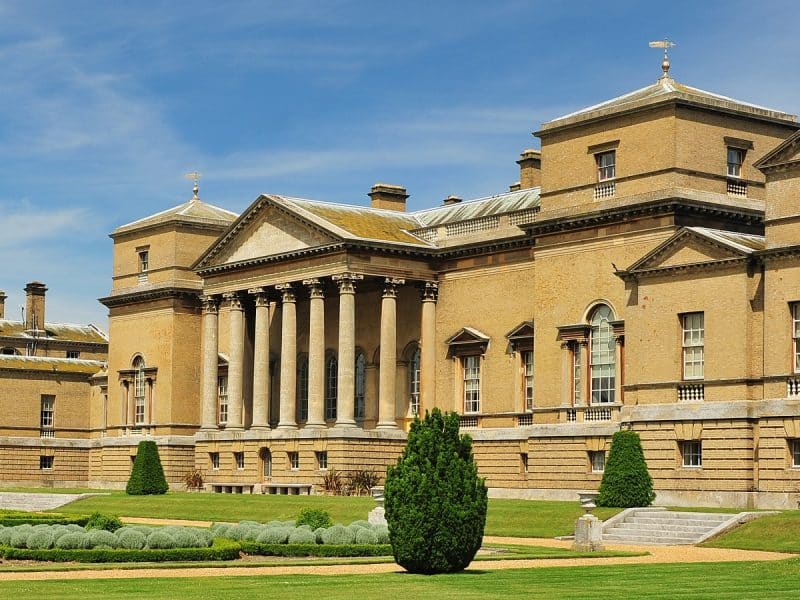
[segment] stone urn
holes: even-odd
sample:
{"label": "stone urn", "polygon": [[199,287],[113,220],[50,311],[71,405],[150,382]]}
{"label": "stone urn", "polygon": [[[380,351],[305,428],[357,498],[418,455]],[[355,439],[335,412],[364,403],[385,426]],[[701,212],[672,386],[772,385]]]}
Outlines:
{"label": "stone urn", "polygon": [[368,515],[368,523],[375,525],[387,525],[387,522],[385,518],[384,499],[384,486],[375,486],[370,488],[371,494],[377,505]]}
{"label": "stone urn", "polygon": [[599,494],[596,492],[579,492],[579,497],[582,508],[585,510],[586,514],[591,514],[593,510],[597,507],[596,501]]}

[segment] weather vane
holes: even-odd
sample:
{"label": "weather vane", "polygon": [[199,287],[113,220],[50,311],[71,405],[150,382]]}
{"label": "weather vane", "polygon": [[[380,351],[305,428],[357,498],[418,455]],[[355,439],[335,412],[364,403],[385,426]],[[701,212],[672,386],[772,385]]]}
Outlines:
{"label": "weather vane", "polygon": [[185,178],[194,182],[193,191],[194,197],[193,195],[193,200],[199,199],[198,192],[199,194],[199,180],[202,176],[202,174],[196,171],[194,171],[184,175]]}
{"label": "weather vane", "polygon": [[666,79],[669,78],[668,71],[669,73],[670,65],[668,54],[668,49],[677,45],[666,37],[662,40],[652,41],[648,43],[651,48],[664,48],[664,58],[662,64],[662,70],[663,72],[662,79]]}

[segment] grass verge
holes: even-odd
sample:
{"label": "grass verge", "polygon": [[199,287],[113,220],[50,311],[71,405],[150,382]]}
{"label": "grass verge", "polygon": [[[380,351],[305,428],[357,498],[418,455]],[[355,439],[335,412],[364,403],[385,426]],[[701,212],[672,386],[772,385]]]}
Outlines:
{"label": "grass verge", "polygon": [[800,553],[800,511],[786,511],[779,514],[760,517],[702,545],[711,547],[769,551],[793,553]]}

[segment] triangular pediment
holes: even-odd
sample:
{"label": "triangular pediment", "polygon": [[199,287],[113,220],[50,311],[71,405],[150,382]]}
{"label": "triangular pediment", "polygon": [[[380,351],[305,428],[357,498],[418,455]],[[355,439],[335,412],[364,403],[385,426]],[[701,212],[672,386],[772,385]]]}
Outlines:
{"label": "triangular pediment", "polygon": [[749,247],[745,244],[758,244],[758,236],[744,236],[740,234],[731,234],[698,228],[684,228],[629,267],[625,272],[632,274],[661,269],[720,262],[726,262],[732,259],[740,259],[747,256],[757,248]]}
{"label": "triangular pediment", "polygon": [[753,165],[757,168],[767,171],[781,167],[800,165],[800,131],[798,131],[772,150],[766,154]]}
{"label": "triangular pediment", "polygon": [[292,212],[291,208],[274,201],[270,197],[262,196],[248,208],[197,262],[194,268],[206,268],[243,262],[264,257],[288,254],[306,249],[328,245],[340,241],[338,236],[328,231],[318,223],[313,223]]}
{"label": "triangular pediment", "polygon": [[506,334],[506,338],[511,341],[527,339],[533,338],[534,334],[534,326],[533,321],[524,321]]}

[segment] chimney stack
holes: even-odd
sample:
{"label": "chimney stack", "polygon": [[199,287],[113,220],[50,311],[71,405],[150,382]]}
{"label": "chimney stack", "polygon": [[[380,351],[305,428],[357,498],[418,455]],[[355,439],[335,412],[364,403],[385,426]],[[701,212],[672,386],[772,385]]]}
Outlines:
{"label": "chimney stack", "polygon": [[406,212],[406,200],[408,197],[406,190],[403,186],[380,183],[376,183],[371,189],[369,195],[371,199],[371,208],[384,209],[402,212]]}
{"label": "chimney stack", "polygon": [[35,281],[27,284],[25,288],[26,296],[25,327],[25,331],[45,330],[45,294],[47,290],[46,286],[42,282]]}
{"label": "chimney stack", "polygon": [[0,290],[0,319],[5,319],[4,310],[5,312],[5,301],[7,297],[7,296],[3,290]]}
{"label": "chimney stack", "polygon": [[462,198],[459,197],[454,195],[450,195],[444,199],[443,204],[445,205],[449,205],[456,204],[462,202]]}
{"label": "chimney stack", "polygon": [[520,154],[520,159],[516,161],[520,168],[520,185],[521,189],[527,189],[541,186],[541,152],[533,149],[526,149]]}

